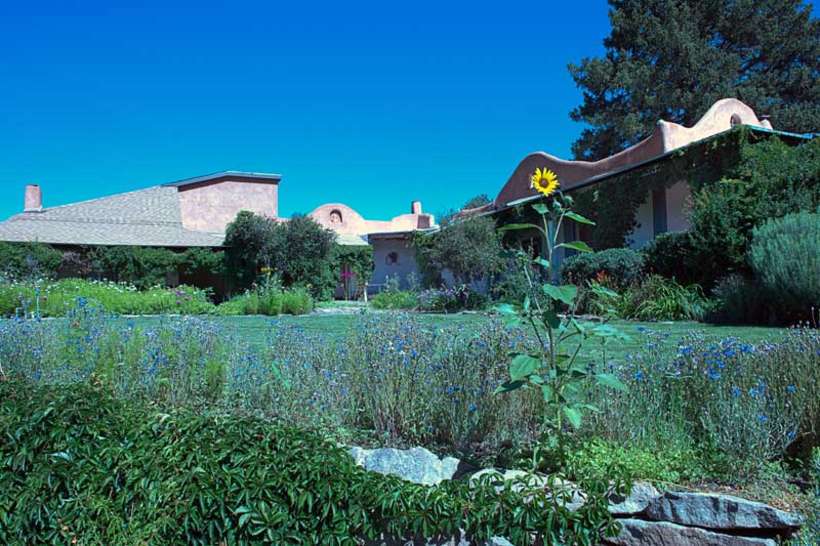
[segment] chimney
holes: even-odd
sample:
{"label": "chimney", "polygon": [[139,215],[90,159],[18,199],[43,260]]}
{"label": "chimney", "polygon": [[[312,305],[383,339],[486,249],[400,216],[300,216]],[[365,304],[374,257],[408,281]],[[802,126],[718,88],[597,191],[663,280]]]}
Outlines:
{"label": "chimney", "polygon": [[42,192],[40,186],[35,184],[28,184],[25,189],[24,212],[38,212],[42,211]]}
{"label": "chimney", "polygon": [[411,206],[411,214],[418,215],[422,214],[422,205],[420,201],[412,201]]}

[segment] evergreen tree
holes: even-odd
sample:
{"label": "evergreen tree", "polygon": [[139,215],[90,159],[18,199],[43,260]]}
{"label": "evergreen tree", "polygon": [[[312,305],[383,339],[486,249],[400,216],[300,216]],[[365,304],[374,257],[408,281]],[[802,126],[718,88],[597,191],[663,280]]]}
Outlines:
{"label": "evergreen tree", "polygon": [[583,103],[571,112],[571,119],[589,124],[572,148],[577,159],[596,159],[607,156],[635,143],[650,134],[659,118],[691,126],[714,102],[724,97],[734,97],[746,103],[760,115],[769,115],[774,128],[797,132],[810,132],[820,129],[820,21],[811,15],[811,6],[800,0],[610,0],[611,33],[604,41],[606,52],[603,57],[587,58],[569,66],[572,76],[584,94]]}

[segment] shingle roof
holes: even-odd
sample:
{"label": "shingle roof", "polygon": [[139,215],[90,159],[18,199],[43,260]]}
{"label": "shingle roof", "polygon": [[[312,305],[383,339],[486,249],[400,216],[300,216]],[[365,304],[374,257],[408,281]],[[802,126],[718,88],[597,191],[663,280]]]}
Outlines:
{"label": "shingle roof", "polygon": [[36,241],[45,243],[67,245],[129,245],[175,247],[208,247],[221,246],[224,238],[223,233],[210,233],[187,230],[182,225],[177,186],[157,186],[149,188],[62,206],[46,208],[38,212],[22,212],[0,224],[0,240],[17,242]]}

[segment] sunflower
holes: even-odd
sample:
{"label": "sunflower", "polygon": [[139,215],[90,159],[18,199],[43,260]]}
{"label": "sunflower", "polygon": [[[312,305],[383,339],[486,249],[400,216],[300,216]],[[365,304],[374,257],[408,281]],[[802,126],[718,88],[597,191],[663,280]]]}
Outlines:
{"label": "sunflower", "polygon": [[537,168],[535,172],[531,177],[531,187],[545,196],[548,196],[555,192],[559,187],[558,177],[554,172],[546,168],[543,169]]}

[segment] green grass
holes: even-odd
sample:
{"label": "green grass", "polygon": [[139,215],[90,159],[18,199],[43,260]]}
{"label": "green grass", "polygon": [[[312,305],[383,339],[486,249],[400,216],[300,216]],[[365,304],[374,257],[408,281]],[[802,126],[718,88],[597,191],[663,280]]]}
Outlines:
{"label": "green grass", "polygon": [[[647,341],[641,329],[648,329],[663,334],[668,334],[671,340],[676,341],[694,332],[701,332],[708,337],[718,339],[733,337],[745,342],[777,341],[785,334],[786,329],[780,328],[745,326],[718,326],[690,321],[658,322],[614,321],[610,323],[629,336],[628,340],[615,342],[607,346],[607,359],[617,359],[637,350]],[[357,314],[302,315],[277,317],[249,316],[214,317],[210,318],[248,343],[258,345],[264,344],[268,333],[274,324],[297,326],[308,333],[340,337],[348,335],[357,323]],[[424,324],[431,327],[462,327],[470,330],[490,319],[486,314],[414,314]],[[584,347],[585,356],[598,358],[602,355],[600,347],[588,345]],[[159,321],[162,317],[139,317],[134,319],[139,324],[150,324]]]}

